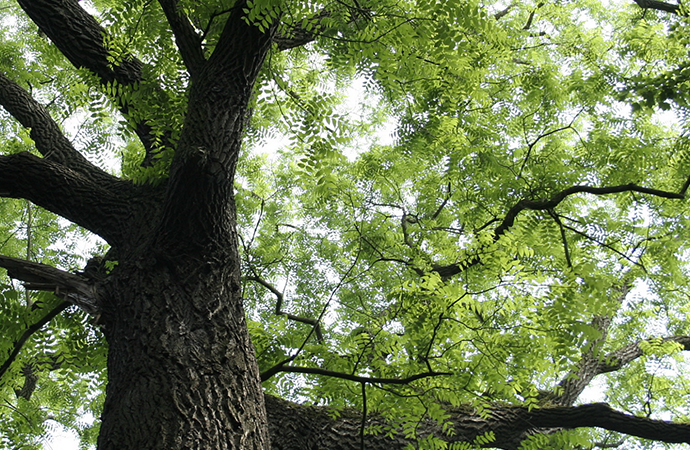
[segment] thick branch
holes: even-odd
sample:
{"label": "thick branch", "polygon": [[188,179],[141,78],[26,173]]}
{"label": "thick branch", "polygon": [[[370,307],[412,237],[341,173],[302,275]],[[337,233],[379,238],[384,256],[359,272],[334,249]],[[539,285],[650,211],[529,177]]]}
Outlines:
{"label": "thick branch", "polygon": [[16,119],[25,127],[30,129],[30,135],[35,143],[37,149],[45,159],[62,164],[97,182],[113,183],[118,180],[92,164],[77,151],[63,134],[59,127],[44,107],[31,97],[29,93],[16,83],[0,72],[0,104]]}
{"label": "thick branch", "polygon": [[[524,439],[534,433],[547,433],[552,430],[585,427],[595,427],[643,438],[672,443],[690,443],[690,424],[667,422],[632,416],[614,410],[605,404],[598,403],[572,407],[560,407],[529,410],[523,407],[498,406],[490,409],[491,413],[482,415],[470,408],[456,408],[449,410],[449,420],[453,425],[452,433],[447,433],[435,422],[423,420],[415,427],[419,437],[423,438],[432,435],[448,442],[472,442],[479,436],[492,431],[496,439],[486,447],[517,450]],[[350,450],[361,449],[359,428],[361,423],[361,415],[355,410],[342,410],[336,415],[330,413],[330,409],[325,407],[298,405],[266,395],[266,402],[273,450],[300,450],[308,448]],[[365,434],[367,450],[401,449],[414,442],[399,430],[386,434]],[[367,421],[367,427],[386,427],[390,425],[382,417],[371,414]]]}
{"label": "thick branch", "polygon": [[14,258],[0,255],[0,266],[6,269],[10,277],[22,281],[26,289],[31,290],[49,291],[84,310],[91,315],[98,315],[99,308],[95,286],[87,279],[79,275],[69,273],[45,264]]}
{"label": "thick branch", "polygon": [[234,234],[231,217],[234,213],[234,205],[227,200],[233,196],[233,180],[244,127],[248,116],[248,107],[254,84],[270,47],[274,26],[262,32],[255,26],[245,22],[245,2],[237,2],[230,12],[215,49],[191,85],[188,110],[170,171],[162,222],[158,233],[156,247],[168,249],[173,254],[180,252],[190,255],[210,246],[219,248],[217,236]]}
{"label": "thick branch", "polygon": [[595,403],[573,407],[567,407],[535,409],[527,413],[525,419],[535,428],[565,428],[596,427],[650,440],[668,443],[690,443],[690,424],[684,423],[676,423],[634,416],[615,411],[606,403]]}
{"label": "thick branch", "polygon": [[[644,353],[640,345],[641,341],[637,342],[621,348],[606,355],[597,367],[598,374],[609,373],[620,369],[634,360],[642,356]],[[690,350],[690,336],[672,336],[663,339],[662,342],[676,342],[682,346],[685,351]]]}
{"label": "thick branch", "polygon": [[138,191],[145,189],[136,187],[130,183],[121,181],[114,183],[97,182],[72,169],[55,162],[40,158],[27,152],[0,156],[0,197],[24,198],[77,224],[97,234],[113,245],[123,243],[127,240],[125,225],[134,218],[139,218],[146,210],[150,215],[153,205],[140,205],[141,201],[147,198]]}
{"label": "thick branch", "polygon": [[[116,64],[109,60],[110,54],[104,44],[104,38],[107,34],[94,18],[83,9],[77,0],[18,0],[19,4],[31,19],[51,40],[75,67],[88,69],[99,77],[103,84],[116,82],[124,86],[129,86],[142,81],[142,63],[134,57],[125,58]],[[154,149],[156,140],[149,125],[144,122],[135,124],[135,131],[148,153]],[[117,104],[122,113],[126,116],[131,105]]]}
{"label": "thick branch", "polygon": [[176,39],[175,40],[185,65],[193,79],[201,66],[206,62],[201,45],[201,39],[188,19],[181,11],[177,0],[158,0],[164,12]]}
{"label": "thick branch", "polygon": [[652,9],[676,14],[680,14],[680,5],[668,3],[656,0],[634,0],[637,5],[644,9]]}

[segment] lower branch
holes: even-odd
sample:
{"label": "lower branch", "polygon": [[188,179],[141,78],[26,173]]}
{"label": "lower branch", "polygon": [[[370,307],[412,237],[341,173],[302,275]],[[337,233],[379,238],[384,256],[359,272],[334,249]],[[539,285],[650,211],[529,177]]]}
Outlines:
{"label": "lower branch", "polygon": [[[669,443],[690,443],[690,424],[675,423],[628,415],[614,410],[606,404],[596,403],[573,407],[542,408],[529,410],[524,407],[497,406],[488,414],[481,415],[471,408],[455,408],[449,411],[450,417],[448,421],[454,424],[451,434],[435,421],[424,420],[416,427],[418,439],[433,436],[449,443],[472,442],[490,432],[496,439],[483,446],[508,450],[517,450],[524,439],[536,433],[546,433],[561,429],[572,429],[582,427],[595,427],[636,437]],[[361,412],[354,410],[335,410],[325,407],[300,405],[266,395],[266,403],[273,450],[333,449],[344,450],[361,450]],[[369,450],[402,449],[416,441],[399,430],[383,434],[365,433],[365,448]],[[390,425],[382,417],[370,413],[365,424],[370,429],[380,428],[387,429]]]}
{"label": "lower branch", "polygon": [[48,265],[6,256],[0,256],[0,266],[6,269],[10,277],[22,281],[26,289],[31,290],[49,291],[64,299],[69,303],[74,304],[93,316],[98,316],[100,308],[97,299],[95,286],[87,279],[79,275],[68,273]]}

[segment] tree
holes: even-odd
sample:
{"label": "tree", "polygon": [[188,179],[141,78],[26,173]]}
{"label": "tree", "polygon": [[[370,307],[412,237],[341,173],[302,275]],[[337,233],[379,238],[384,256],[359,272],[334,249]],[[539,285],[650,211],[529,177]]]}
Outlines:
{"label": "tree", "polygon": [[[615,6],[596,2],[514,3],[362,1],[293,4],[276,0],[195,2],[186,0],[133,1],[5,0],[0,57],[0,104],[4,108],[0,176],[3,215],[0,265],[14,281],[2,285],[2,382],[3,446],[35,449],[52,420],[77,429],[85,446],[97,442],[97,449],[221,449],[536,448],[653,447],[655,443],[690,443],[683,351],[690,349],[687,314],[688,139],[686,131],[688,52],[684,6],[648,0]],[[75,246],[81,235],[103,238],[84,265]],[[587,403],[583,391],[601,378],[606,403]],[[343,93],[359,83],[362,103],[354,109]],[[395,128],[394,143],[382,142],[380,129]],[[93,425],[78,422],[87,412],[101,417]],[[673,111],[680,121],[669,124],[660,111]]]}

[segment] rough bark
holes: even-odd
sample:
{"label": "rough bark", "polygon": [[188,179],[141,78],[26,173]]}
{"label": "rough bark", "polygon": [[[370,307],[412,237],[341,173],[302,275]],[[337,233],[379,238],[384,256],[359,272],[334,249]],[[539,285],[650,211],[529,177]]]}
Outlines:
{"label": "rough bark", "polygon": [[[43,158],[27,153],[0,157],[0,196],[28,199],[99,234],[112,244],[117,266],[103,279],[94,284],[81,277],[4,257],[0,263],[31,287],[88,297],[91,303],[79,305],[99,318],[109,344],[108,381],[98,449],[267,449],[271,430],[274,449],[362,449],[359,413],[345,410],[336,420],[323,408],[294,405],[262,394],[257,366],[245,322],[241,296],[233,195],[233,180],[252,87],[273,39],[273,29],[263,34],[243,20],[241,0],[230,13],[213,54],[206,60],[200,46],[200,40],[173,0],[160,0],[192,79],[188,108],[165,191],[137,188],[97,170],[75,151],[43,108],[16,84],[0,75],[0,102],[18,121],[29,128]],[[455,433],[448,442],[469,442],[490,430],[496,434],[495,448],[516,449],[525,437],[538,430],[594,426],[666,442],[690,442],[690,426],[627,416],[602,404],[530,410],[498,405],[485,417],[468,408],[451,410]],[[130,57],[113,64],[103,43],[104,29],[73,0],[18,0],[23,9],[76,67],[89,69],[104,83],[134,84],[142,81],[142,63]],[[496,230],[497,237],[510,227],[521,210],[551,209],[569,195],[584,192],[598,195],[630,191],[679,199],[684,196],[630,185],[607,188],[573,187],[544,202],[524,200],[511,209]],[[402,448],[411,441],[400,434],[366,436],[366,449]],[[153,144],[149,127],[144,122],[136,124],[136,133],[150,152]],[[420,435],[446,436],[437,424],[423,421],[418,428]],[[435,268],[448,277],[462,270],[460,265]],[[620,354],[620,362],[636,354],[635,349]],[[383,419],[370,417],[368,426]],[[121,104],[125,115],[130,105]]]}
{"label": "rough bark", "polygon": [[145,256],[135,260],[122,261],[106,282],[106,302],[101,320],[109,344],[108,365],[109,380],[98,446],[99,450],[120,449],[265,449],[268,445],[257,367],[247,332],[240,296],[241,292],[237,277],[238,261],[228,261],[222,269],[213,261],[198,261],[196,271],[187,266],[183,270],[153,256]]}
{"label": "rough bark", "polygon": [[[26,198],[103,236],[112,246],[110,258],[119,264],[95,286],[96,309],[109,344],[107,389],[98,449],[265,449],[269,447],[264,404],[258,370],[245,321],[241,297],[233,189],[234,174],[252,88],[271,43],[272,30],[263,34],[243,20],[243,1],[231,11],[212,56],[206,61],[175,1],[160,1],[193,76],[184,126],[177,144],[169,181],[163,190],[136,187],[98,172],[77,154],[44,109],[8,79],[0,79],[0,103],[23,124],[30,127],[44,159],[27,153],[0,157],[0,195]],[[20,5],[75,66],[91,70],[103,83],[114,82],[124,85],[141,82],[141,62],[128,57],[113,65],[103,44],[104,29],[73,0],[20,1]],[[12,268],[13,274],[41,288],[61,287],[68,280],[71,287],[80,285],[77,278],[44,270],[36,280],[31,265]],[[144,145],[151,146],[145,124],[139,124],[136,130]],[[119,105],[125,114],[130,105]]]}
{"label": "rough bark", "polygon": [[[143,64],[135,58],[128,57],[114,65],[108,58],[109,52],[103,43],[107,33],[94,18],[81,7],[77,0],[18,0],[19,4],[31,19],[51,40],[62,53],[75,67],[88,69],[99,78],[103,84],[115,82],[123,86],[129,86],[142,81],[142,72]],[[150,126],[143,120],[134,124],[134,129],[149,154],[155,151],[156,139]],[[132,105],[121,104],[117,105],[126,117]]]}
{"label": "rough bark", "polygon": [[[448,442],[472,442],[479,436],[492,432],[495,437],[495,441],[483,446],[508,450],[517,450],[524,439],[535,433],[546,433],[561,429],[572,429],[580,427],[596,427],[656,441],[672,443],[690,443],[690,424],[669,422],[634,416],[616,411],[606,404],[597,403],[571,407],[555,407],[531,409],[521,407],[496,405],[489,414],[481,415],[469,408],[451,408],[449,421],[453,424],[453,434],[445,433],[436,422],[422,421],[416,428],[420,437],[433,435]],[[266,400],[273,450],[360,450],[362,446],[360,438],[361,415],[351,410],[340,411],[337,418],[329,414],[328,408],[313,406],[298,405],[267,395]],[[370,450],[401,450],[414,441],[397,433],[391,435],[365,435],[365,449]],[[367,426],[386,425],[380,417],[371,417],[367,422]]]}

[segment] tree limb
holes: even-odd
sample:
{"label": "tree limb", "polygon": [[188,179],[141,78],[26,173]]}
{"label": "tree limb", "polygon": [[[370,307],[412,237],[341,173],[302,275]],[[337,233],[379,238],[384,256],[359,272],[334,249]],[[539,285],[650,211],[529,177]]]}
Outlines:
{"label": "tree limb", "polygon": [[276,296],[276,303],[274,311],[276,315],[285,315],[288,319],[307,324],[313,326],[318,342],[323,343],[323,335],[319,321],[317,319],[299,316],[282,311],[282,305],[284,298],[283,293],[279,291],[271,284],[257,276],[247,277],[247,280],[256,282],[269,290],[272,294]]}
{"label": "tree limb", "polygon": [[[77,0],[18,0],[19,4],[31,19],[51,40],[75,67],[88,69],[98,77],[104,85],[115,82],[123,86],[131,86],[142,81],[143,63],[134,57],[127,57],[115,64],[110,60],[110,53],[103,43],[107,33],[92,16],[83,9]],[[142,121],[134,124],[134,130],[149,154],[157,149],[156,138],[147,122]],[[126,117],[131,106],[118,101],[117,106]],[[160,86],[155,87],[160,92]],[[164,142],[165,147],[170,142]]]}
{"label": "tree limb", "polygon": [[339,372],[318,368],[311,367],[291,366],[283,365],[276,370],[276,373],[284,372],[285,373],[298,373],[320,375],[362,383],[386,384],[403,385],[409,384],[420,379],[437,376],[447,376],[453,374],[448,372],[427,372],[403,378],[389,378],[367,377],[360,376]]}
{"label": "tree limb", "polygon": [[48,291],[79,307],[88,313],[95,316],[99,314],[100,307],[95,287],[93,283],[85,277],[60,270],[54,267],[44,264],[0,255],[0,266],[6,269],[10,277],[22,281],[24,286],[28,290]]}
{"label": "tree limb", "polygon": [[675,4],[667,3],[662,1],[654,0],[633,0],[638,6],[644,9],[652,9],[656,10],[663,11],[675,14],[680,14],[680,4]]}
{"label": "tree limb", "polygon": [[82,175],[98,183],[113,183],[119,180],[91,163],[78,152],[64,135],[47,110],[19,85],[0,73],[0,104],[16,119],[25,127],[30,129],[30,136],[35,143],[37,149],[46,160],[57,162],[77,171]]}
{"label": "tree limb", "polygon": [[[616,411],[606,404],[596,403],[572,407],[536,408],[531,410],[527,408],[497,405],[488,409],[490,413],[480,414],[472,408],[450,408],[447,421],[452,424],[452,433],[448,432],[435,422],[424,418],[416,428],[418,437],[423,438],[432,435],[449,443],[474,443],[477,437],[492,432],[496,440],[482,446],[510,450],[518,450],[522,441],[530,435],[563,429],[571,429],[583,427],[596,427],[637,437],[671,443],[690,443],[690,424],[669,422],[633,416]],[[268,415],[273,450],[331,449],[348,450],[360,449],[360,437],[361,415],[358,411],[346,409],[332,413],[333,409],[326,407],[299,405],[267,395],[265,399]],[[366,435],[366,449],[371,450],[401,449],[416,442],[413,437],[405,436],[400,429],[385,433]],[[379,416],[369,412],[366,426],[372,428],[387,429],[392,425]]]}
{"label": "tree limb", "polygon": [[159,3],[175,36],[175,40],[185,65],[193,79],[206,61],[201,44],[202,40],[187,17],[181,11],[177,0],[159,0]]}
{"label": "tree limb", "polygon": [[[557,193],[547,200],[538,200],[522,199],[509,210],[504,218],[494,231],[494,241],[497,240],[513,226],[519,213],[525,210],[552,210],[568,197],[575,194],[584,193],[595,195],[607,195],[626,192],[636,192],[668,199],[685,199],[685,192],[678,193],[639,186],[633,183],[623,185],[604,187],[596,187],[580,185],[569,187]],[[458,274],[480,262],[479,256],[474,256],[462,262],[448,265],[434,265],[432,269],[445,279]]]}
{"label": "tree limb", "polygon": [[28,152],[0,156],[0,197],[24,198],[81,226],[102,237],[112,245],[120,244],[124,245],[132,236],[126,234],[126,228],[123,224],[155,210],[155,200],[142,195],[143,191],[156,197],[155,192],[123,181],[115,183],[96,182],[79,172],[56,162],[40,158]]}
{"label": "tree limb", "polygon": [[[643,341],[639,341],[609,353],[602,359],[597,368],[599,374],[607,373],[619,370],[623,367],[644,354],[640,344]],[[682,346],[685,351],[690,350],[690,336],[684,336],[674,336],[663,338],[661,342],[676,342]]]}
{"label": "tree limb", "polygon": [[277,44],[278,49],[282,51],[302,46],[315,40],[319,33],[323,31],[323,27],[321,22],[325,17],[330,17],[331,13],[328,9],[322,9],[322,10],[309,19],[308,20],[314,24],[311,30],[307,30],[299,26],[293,25],[287,27],[273,37],[273,41]]}

